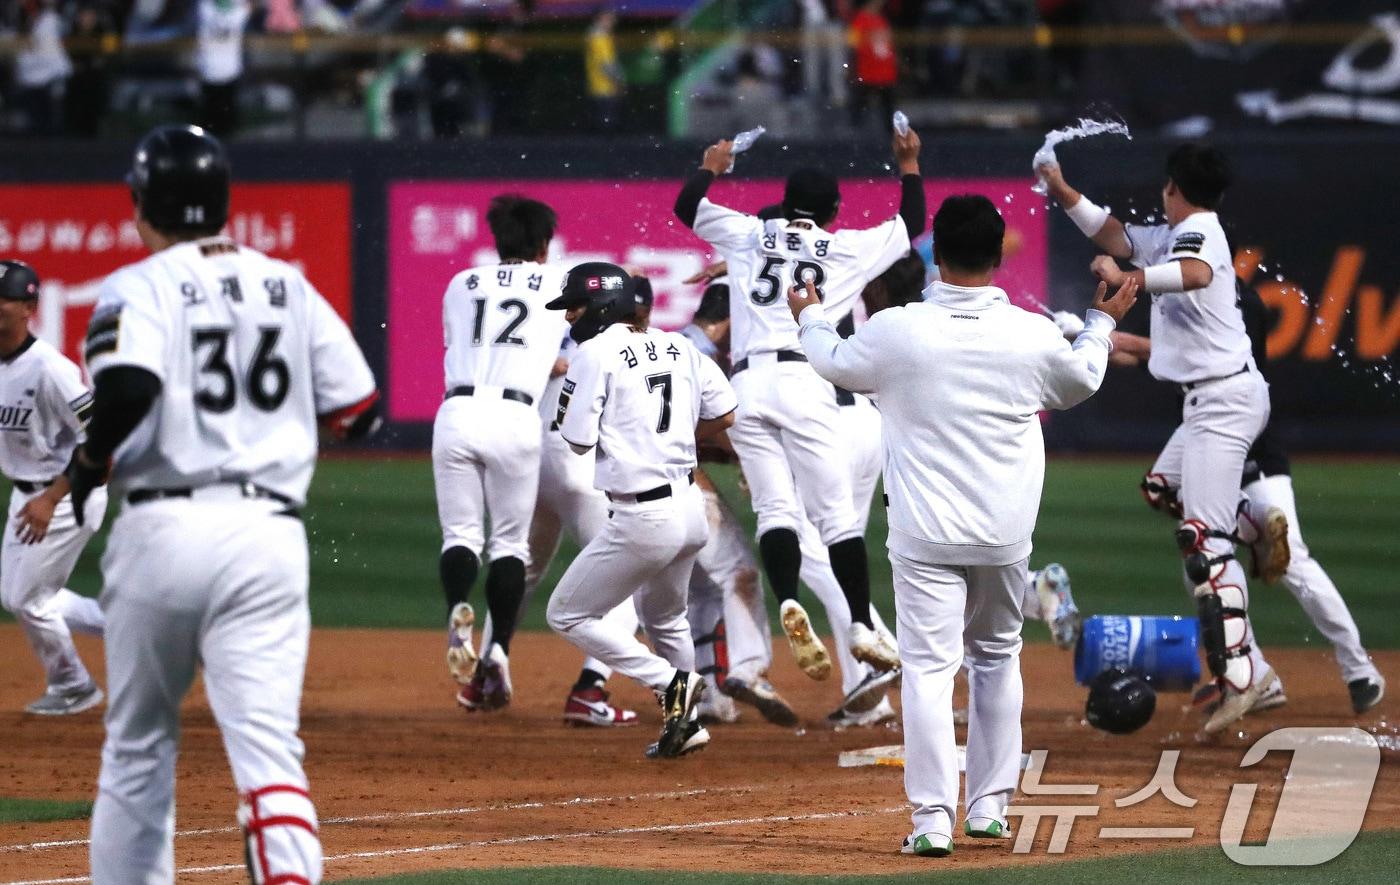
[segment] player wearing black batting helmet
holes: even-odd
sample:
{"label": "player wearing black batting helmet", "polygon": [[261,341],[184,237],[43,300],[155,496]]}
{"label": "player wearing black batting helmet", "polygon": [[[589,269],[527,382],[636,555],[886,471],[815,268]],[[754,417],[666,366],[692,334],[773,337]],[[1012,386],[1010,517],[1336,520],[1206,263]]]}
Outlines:
{"label": "player wearing black batting helmet", "polygon": [[649,306],[647,295],[639,291],[636,281],[621,267],[607,262],[586,262],[571,269],[565,277],[560,295],[545,306],[552,310],[584,307],[584,312],[570,328],[570,337],[578,343],[586,342],[612,323],[636,316],[639,309]]}
{"label": "player wearing black batting helmet", "polygon": [[1115,734],[1127,734],[1138,730],[1150,720],[1155,710],[1155,692],[1149,683],[1139,674],[1118,668],[1112,668],[1101,673],[1091,682],[1085,710],[1087,721],[1096,728]]}
{"label": "player wearing black batting helmet", "polygon": [[229,161],[221,142],[200,127],[189,125],[171,125],[155,128],[138,144],[127,180],[142,219],[161,232],[215,235],[227,222],[231,171]]}
{"label": "player wearing black batting helmet", "polygon": [[39,297],[40,283],[36,272],[26,263],[18,260],[2,260],[0,264],[0,298],[11,300],[33,300]]}

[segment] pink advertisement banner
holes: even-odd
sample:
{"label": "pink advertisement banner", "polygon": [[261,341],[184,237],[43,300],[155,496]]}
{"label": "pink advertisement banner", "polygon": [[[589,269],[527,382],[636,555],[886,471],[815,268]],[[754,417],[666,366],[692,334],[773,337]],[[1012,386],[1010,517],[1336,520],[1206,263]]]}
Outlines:
{"label": "pink advertisement banner", "polygon": [[[682,182],[678,179],[646,182],[531,180],[399,182],[390,187],[388,353],[390,418],[400,421],[431,421],[444,392],[441,308],[445,286],[460,269],[497,260],[485,216],[491,198],[502,193],[521,193],[549,203],[558,213],[559,225],[550,260],[570,265],[593,259],[641,267],[651,280],[656,298],[652,322],[670,330],[688,323],[702,290],[681,282],[714,259],[705,243],[675,219],[671,208]],[[1043,201],[1031,199],[1021,179],[929,179],[926,188],[931,214],[947,195],[983,193],[999,205],[1008,223],[1008,254],[997,280],[1015,302],[1031,308],[1047,295],[1047,236]],[[841,182],[842,210],[832,229],[873,226],[896,213],[900,189],[896,180],[874,181],[862,179]],[[721,179],[709,194],[717,202],[751,213],[781,198],[781,179]]]}

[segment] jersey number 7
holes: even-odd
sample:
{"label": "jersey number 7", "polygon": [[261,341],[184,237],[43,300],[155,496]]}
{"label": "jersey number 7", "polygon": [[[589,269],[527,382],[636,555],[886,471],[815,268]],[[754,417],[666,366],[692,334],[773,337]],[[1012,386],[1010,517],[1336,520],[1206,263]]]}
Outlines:
{"label": "jersey number 7", "polygon": [[649,375],[645,377],[648,391],[653,392],[659,388],[662,393],[662,400],[660,413],[656,427],[656,433],[664,433],[670,428],[671,416],[672,375],[668,372]]}

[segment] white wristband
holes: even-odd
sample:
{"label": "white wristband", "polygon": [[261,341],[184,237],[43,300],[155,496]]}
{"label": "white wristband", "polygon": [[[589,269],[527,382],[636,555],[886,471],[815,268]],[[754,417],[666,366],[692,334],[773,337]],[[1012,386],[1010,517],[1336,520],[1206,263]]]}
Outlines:
{"label": "white wristband", "polygon": [[1065,210],[1067,216],[1079,229],[1086,236],[1092,238],[1103,228],[1109,217],[1109,211],[1091,202],[1088,198],[1081,195],[1080,200],[1071,208]]}
{"label": "white wristband", "polygon": [[1152,293],[1175,292],[1184,291],[1185,287],[1181,264],[1177,261],[1170,261],[1165,263],[1144,268],[1144,289]]}

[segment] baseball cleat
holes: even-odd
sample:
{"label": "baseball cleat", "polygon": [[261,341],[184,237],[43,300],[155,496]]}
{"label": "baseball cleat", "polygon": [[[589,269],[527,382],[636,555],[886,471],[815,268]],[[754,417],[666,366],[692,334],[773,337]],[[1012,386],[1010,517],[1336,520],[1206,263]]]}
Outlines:
{"label": "baseball cleat", "polygon": [[1279,507],[1269,507],[1266,512],[1256,540],[1250,547],[1254,573],[1267,583],[1276,583],[1283,575],[1291,562],[1291,550],[1288,538],[1288,520],[1286,514]]}
{"label": "baseball cleat", "polygon": [[466,686],[472,679],[477,667],[478,657],[472,645],[472,631],[474,624],[474,611],[468,603],[462,602],[454,606],[449,616],[447,663],[452,678],[460,685]]}
{"label": "baseball cleat", "polygon": [[1272,668],[1267,668],[1259,679],[1242,691],[1237,690],[1227,684],[1222,687],[1220,703],[1209,717],[1203,727],[1204,733],[1212,735],[1219,733],[1251,711],[1260,698],[1277,679]]}
{"label": "baseball cleat", "polygon": [[850,649],[853,657],[882,672],[890,671],[901,666],[897,648],[888,640],[886,636],[859,622],[853,622],[850,629]]}
{"label": "baseball cleat", "polygon": [[850,715],[865,713],[875,708],[885,697],[885,692],[899,686],[902,676],[902,668],[897,667],[883,672],[871,672],[854,688],[845,696],[838,710]]}
{"label": "baseball cleat", "polygon": [[[710,742],[710,736],[706,728],[697,721],[689,721],[684,731],[684,740],[678,752],[671,756],[665,758],[674,758],[686,755],[703,749]],[[660,741],[650,744],[644,753],[647,759],[663,758],[660,750]]]}
{"label": "baseball cleat", "polygon": [[[657,755],[666,758],[674,758],[689,752],[686,748],[696,736],[696,728],[703,732],[693,713],[704,690],[704,678],[696,673],[678,670],[660,698],[664,719],[657,745]],[[708,734],[706,731],[701,745],[708,742]]]}
{"label": "baseball cleat", "polygon": [[808,615],[800,603],[795,600],[785,600],[780,607],[780,619],[785,634],[799,666],[808,677],[819,681],[827,679],[830,675],[832,666],[830,658],[822,642],[814,633]]}
{"label": "baseball cleat", "polygon": [[1082,617],[1073,600],[1069,576],[1061,563],[1051,563],[1036,573],[1034,583],[1043,618],[1050,626],[1054,643],[1057,647],[1066,649],[1074,647],[1082,633]]}
{"label": "baseball cleat", "polygon": [[587,689],[574,689],[567,698],[563,716],[566,723],[579,726],[618,727],[632,726],[637,724],[637,715],[635,711],[618,708],[610,704],[608,692],[598,685]]}
{"label": "baseball cleat", "polygon": [[1354,712],[1358,714],[1364,713],[1374,708],[1384,698],[1386,682],[1378,673],[1374,679],[1365,678],[1351,681],[1347,686]]}
{"label": "baseball cleat", "polygon": [[905,837],[901,850],[903,854],[915,855],[923,857],[945,857],[953,854],[953,845],[951,836],[933,833],[915,834]]}
{"label": "baseball cleat", "polygon": [[731,676],[725,680],[721,688],[722,692],[730,698],[755,707],[767,722],[784,727],[792,727],[798,724],[799,718],[790,705],[781,696],[767,679],[760,676],[752,679],[747,679]]}
{"label": "baseball cleat", "polygon": [[1009,838],[1011,834],[1010,827],[1003,822],[994,818],[973,817],[965,820],[964,829],[965,834],[969,837],[991,839]]}
{"label": "baseball cleat", "polygon": [[501,709],[509,705],[512,695],[512,690],[507,656],[498,645],[493,643],[487,653],[480,659],[470,682],[457,695],[458,704],[470,711],[489,711]]}
{"label": "baseball cleat", "polygon": [[104,693],[94,682],[87,684],[66,692],[46,692],[43,696],[27,705],[25,709],[27,713],[45,716],[57,716],[77,714],[98,706],[104,700]]}
{"label": "baseball cleat", "polygon": [[731,724],[738,721],[742,717],[738,706],[732,698],[717,690],[711,691],[709,683],[697,707],[698,721],[703,724]]}
{"label": "baseball cleat", "polygon": [[850,728],[875,726],[896,720],[896,712],[887,696],[882,696],[874,708],[862,713],[852,713],[844,708],[839,708],[827,716],[827,722],[835,730],[845,730]]}
{"label": "baseball cleat", "polygon": [[[1276,677],[1271,683],[1260,692],[1257,699],[1248,712],[1252,714],[1262,712],[1280,707],[1288,702],[1280,679]],[[1209,716],[1218,709],[1220,702],[1220,688],[1218,682],[1211,682],[1204,685],[1193,694],[1192,705],[1200,709],[1203,714]]]}

